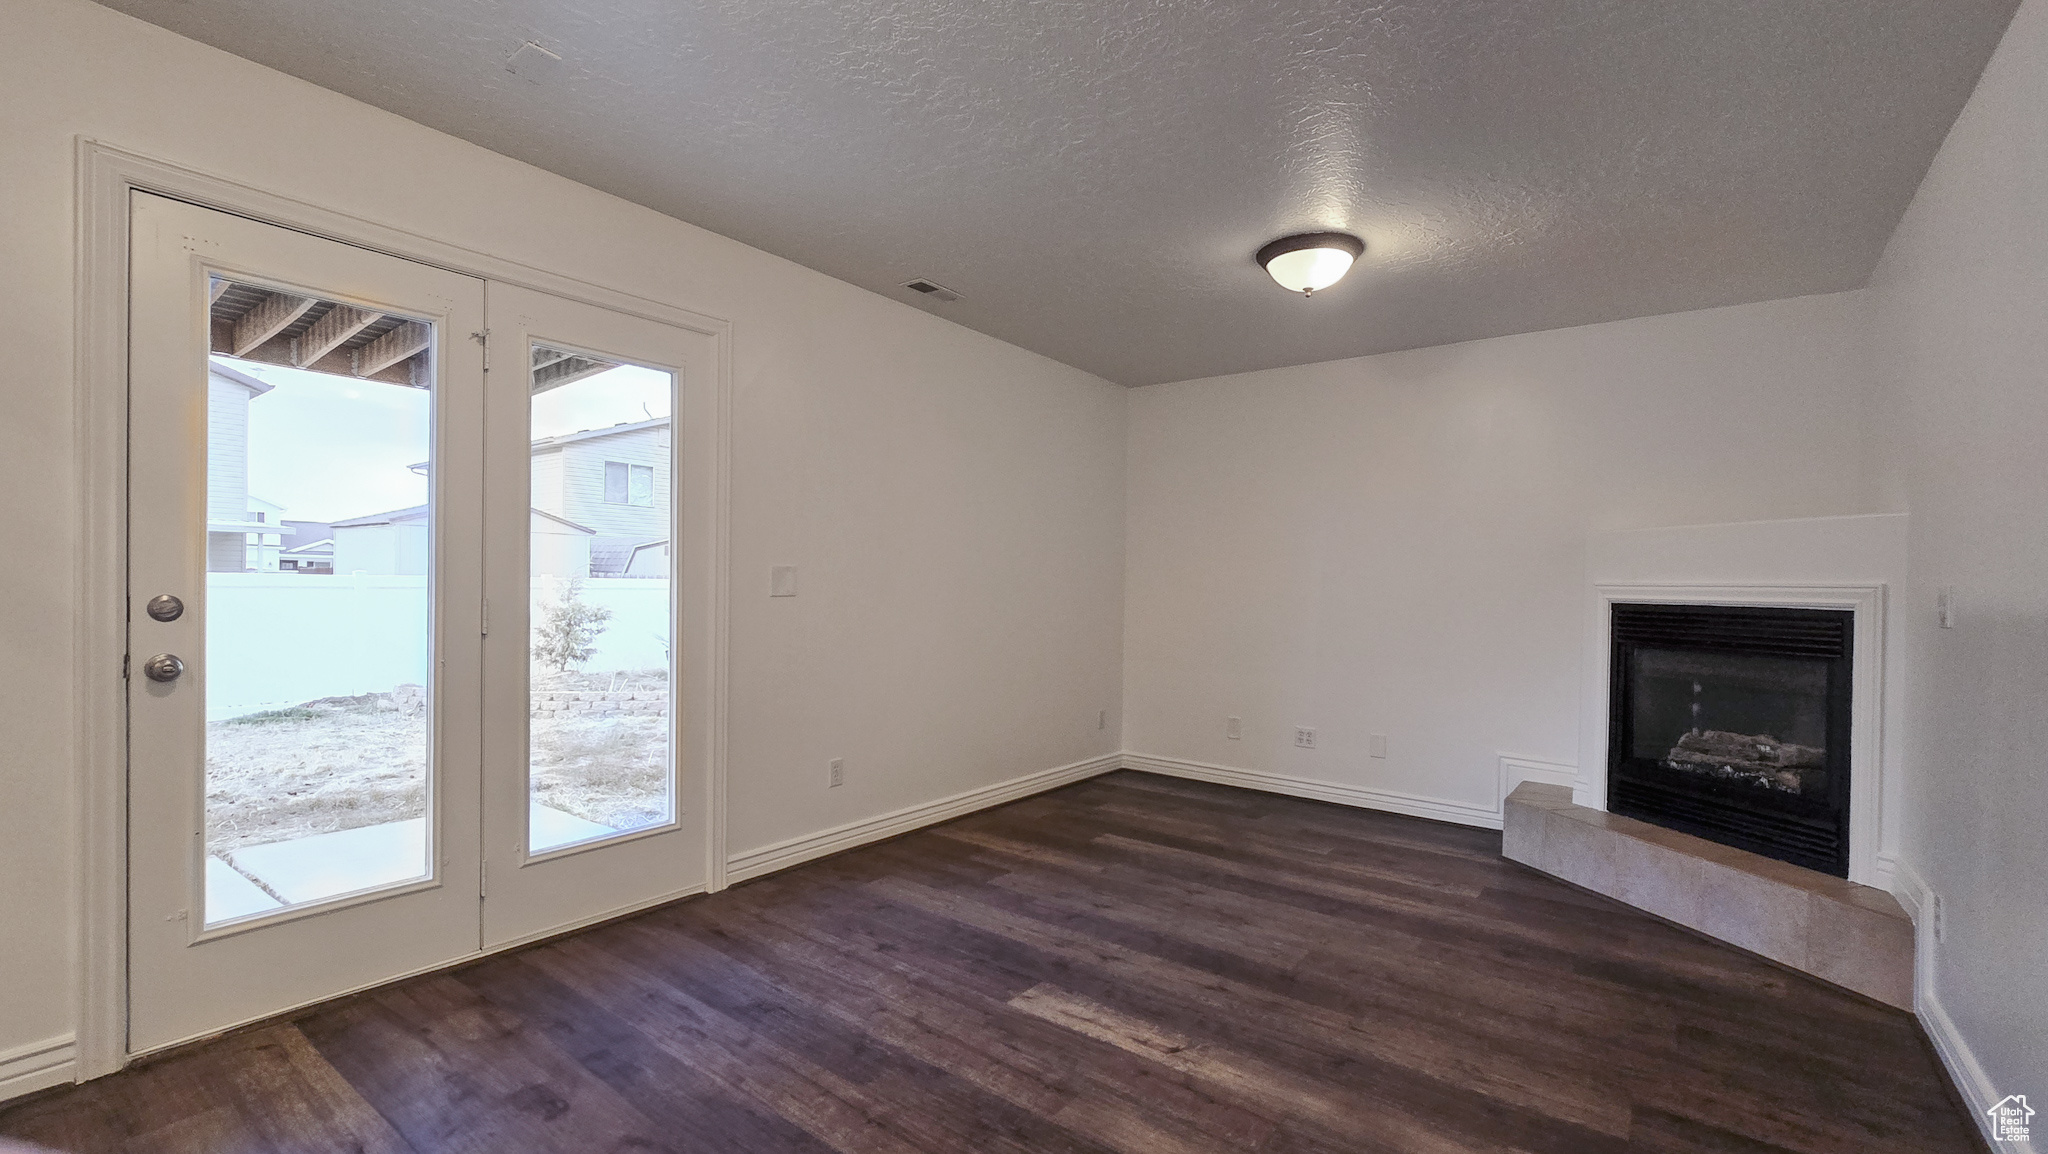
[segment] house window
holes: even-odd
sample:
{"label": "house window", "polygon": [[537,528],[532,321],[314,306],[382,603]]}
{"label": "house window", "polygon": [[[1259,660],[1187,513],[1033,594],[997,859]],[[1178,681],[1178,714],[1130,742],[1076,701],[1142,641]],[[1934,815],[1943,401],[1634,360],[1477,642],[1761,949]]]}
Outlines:
{"label": "house window", "polygon": [[608,461],[605,465],[604,502],[609,503],[651,507],[653,503],[654,471],[652,466]]}

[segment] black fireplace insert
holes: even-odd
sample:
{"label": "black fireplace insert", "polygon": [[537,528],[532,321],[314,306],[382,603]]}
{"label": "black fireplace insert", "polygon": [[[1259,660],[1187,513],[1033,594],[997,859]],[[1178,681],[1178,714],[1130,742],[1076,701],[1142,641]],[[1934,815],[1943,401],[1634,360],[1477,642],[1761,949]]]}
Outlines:
{"label": "black fireplace insert", "polygon": [[1608,810],[1836,876],[1847,877],[1853,612],[1838,610],[1620,602],[1612,605]]}

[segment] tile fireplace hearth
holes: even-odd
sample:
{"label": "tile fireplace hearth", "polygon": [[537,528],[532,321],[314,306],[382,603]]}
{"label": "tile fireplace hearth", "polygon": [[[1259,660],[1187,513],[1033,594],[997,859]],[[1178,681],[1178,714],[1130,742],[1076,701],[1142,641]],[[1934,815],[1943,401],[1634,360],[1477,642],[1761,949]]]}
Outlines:
{"label": "tile fireplace hearth", "polygon": [[1914,928],[1898,901],[1884,891],[1635,819],[1574,804],[1569,787],[1528,782],[1516,787],[1504,806],[1503,856],[1892,1006],[1913,1009]]}

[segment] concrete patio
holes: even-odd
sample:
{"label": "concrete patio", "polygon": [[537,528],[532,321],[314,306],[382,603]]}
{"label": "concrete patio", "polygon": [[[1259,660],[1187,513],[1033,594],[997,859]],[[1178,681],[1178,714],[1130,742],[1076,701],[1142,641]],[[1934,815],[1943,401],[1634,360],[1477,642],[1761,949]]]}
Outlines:
{"label": "concrete patio", "polygon": [[[413,818],[237,849],[222,856],[206,857],[206,921],[209,925],[400,883],[427,875],[425,819]],[[542,852],[620,831],[536,802],[529,808],[532,852]]]}

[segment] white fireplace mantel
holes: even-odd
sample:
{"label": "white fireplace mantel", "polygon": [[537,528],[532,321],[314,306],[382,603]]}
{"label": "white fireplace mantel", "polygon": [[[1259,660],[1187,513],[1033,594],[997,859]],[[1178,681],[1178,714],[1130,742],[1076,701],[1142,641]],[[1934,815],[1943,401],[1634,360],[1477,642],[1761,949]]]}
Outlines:
{"label": "white fireplace mantel", "polygon": [[1610,607],[1616,602],[1651,602],[1850,610],[1855,615],[1852,684],[1849,880],[1889,890],[1898,846],[1898,743],[1896,734],[1898,626],[1888,598],[1904,581],[1905,514],[1678,527],[1595,535],[1588,549],[1589,588],[1579,775],[1573,786],[1575,804],[1606,809]]}

